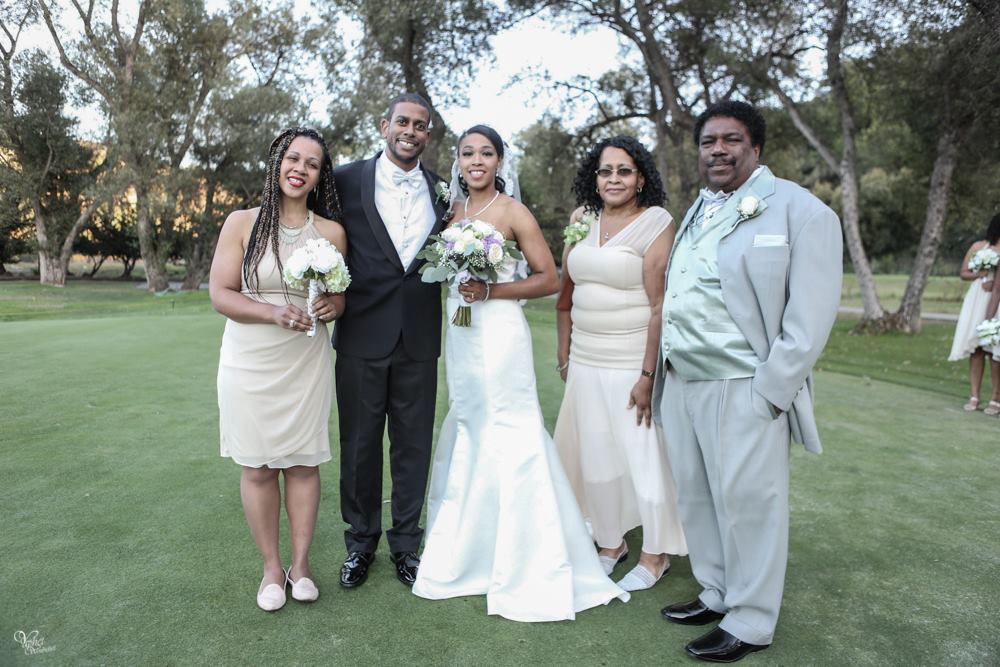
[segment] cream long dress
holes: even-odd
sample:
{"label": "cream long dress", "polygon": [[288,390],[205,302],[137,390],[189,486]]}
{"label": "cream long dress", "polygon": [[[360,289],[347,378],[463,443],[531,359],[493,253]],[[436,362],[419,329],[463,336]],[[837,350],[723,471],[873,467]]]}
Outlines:
{"label": "cream long dress", "polygon": [[643,552],[687,555],[687,548],[677,510],[677,495],[661,428],[636,425],[635,409],[627,409],[630,391],[640,377],[651,310],[642,277],[643,258],[650,245],[673,221],[668,211],[652,206],[601,247],[600,219],[592,226],[588,235],[569,252],[566,269],[574,283],[570,359],[565,391],[553,438],[584,515],[590,520],[597,544],[603,548],[618,548],[626,532],[641,524],[643,528]]}
{"label": "cream long dress", "polygon": [[[318,322],[315,337],[308,337],[305,332],[285,329],[271,323],[246,324],[227,320],[222,341],[217,382],[219,409],[221,455],[247,467],[285,468],[300,465],[315,466],[330,459],[328,427],[332,394],[331,353],[325,323]],[[306,311],[306,291],[287,289],[287,300],[272,250],[268,248],[258,267],[259,295],[250,294],[244,280],[241,292],[256,300],[277,305],[292,304]],[[296,238],[279,237],[279,254],[283,262],[309,239],[320,237],[311,215]]]}

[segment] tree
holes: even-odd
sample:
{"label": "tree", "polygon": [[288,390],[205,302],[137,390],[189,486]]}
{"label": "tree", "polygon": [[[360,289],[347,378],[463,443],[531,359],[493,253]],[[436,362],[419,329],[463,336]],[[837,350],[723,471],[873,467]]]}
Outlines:
{"label": "tree", "polygon": [[351,152],[356,155],[371,148],[371,130],[384,115],[389,98],[403,92],[417,92],[431,104],[431,127],[428,145],[421,159],[431,169],[440,172],[450,167],[454,142],[449,141],[449,129],[438,111],[438,107],[461,104],[467,99],[465,89],[473,80],[475,68],[493,57],[487,38],[510,23],[511,16],[496,4],[482,0],[409,0],[393,5],[362,0],[328,0],[327,22],[332,25],[345,14],[361,26],[363,34],[358,46],[359,52],[352,60],[357,69],[354,77],[347,78],[344,62],[328,59],[329,83],[336,100],[330,110],[332,125],[339,136],[354,138]]}
{"label": "tree", "polygon": [[121,24],[125,16],[117,0],[112,0],[106,22],[97,17],[93,0],[85,7],[77,0],[69,0],[83,26],[83,37],[69,44],[58,26],[52,0],[38,0],[43,18],[60,56],[60,63],[101,98],[110,120],[113,155],[123,163],[136,198],[138,236],[149,288],[159,292],[168,288],[165,261],[172,251],[165,239],[169,230],[160,229],[153,215],[153,201],[160,176],[180,167],[194,140],[195,126],[214,87],[219,83],[228,63],[226,50],[231,32],[222,15],[208,15],[201,0],[140,0],[136,9],[133,29],[128,33]]}
{"label": "tree", "polygon": [[[859,15],[848,0],[833,0],[805,10],[819,17],[830,11],[830,22],[817,21],[825,34],[827,78],[839,121],[840,158],[818,128],[809,122],[784,88],[789,77],[790,43],[804,38],[799,32],[770,51],[765,59],[769,84],[804,137],[839,177],[842,218],[847,246],[858,280],[865,312],[857,330],[875,333],[887,330],[920,331],[920,302],[941,243],[951,186],[960,148],[977,126],[984,124],[997,105],[998,76],[989,66],[1000,54],[985,22],[966,9],[932,3],[879,6],[875,16]],[[861,202],[866,198],[859,188],[862,181],[858,150],[859,118],[853,92],[866,86],[878,92],[870,101],[882,105],[871,109],[865,122],[871,125],[873,115],[880,119],[873,127],[892,120],[923,135],[924,155],[934,155],[928,166],[927,200],[921,238],[904,296],[897,312],[887,313],[875,290],[874,274],[862,232]],[[850,43],[858,54],[847,64],[842,56]],[[876,174],[869,172],[868,184],[877,183]]]}
{"label": "tree", "polygon": [[10,43],[0,48],[0,97],[2,101],[3,132],[0,136],[0,170],[4,171],[12,200],[25,202],[35,228],[41,283],[57,286],[65,285],[74,241],[102,200],[97,183],[105,164],[97,147],[82,144],[74,135],[75,121],[64,114],[66,103],[66,77],[52,66],[47,57],[39,51],[28,51],[14,57],[18,36],[25,23],[26,12],[10,28],[9,15],[3,16],[0,24]]}
{"label": "tree", "polygon": [[514,143],[522,150],[524,156],[518,165],[519,184],[523,201],[534,214],[555,257],[561,259],[563,246],[562,231],[576,206],[572,186],[578,163],[578,151],[573,150],[574,138],[562,125],[558,119],[546,116],[521,132]]}

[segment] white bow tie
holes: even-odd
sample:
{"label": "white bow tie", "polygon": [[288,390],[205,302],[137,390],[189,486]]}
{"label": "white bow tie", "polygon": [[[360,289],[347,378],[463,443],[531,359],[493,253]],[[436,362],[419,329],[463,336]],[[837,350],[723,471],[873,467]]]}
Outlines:
{"label": "white bow tie", "polygon": [[423,179],[423,175],[419,169],[415,169],[409,172],[404,172],[401,170],[397,170],[392,173],[392,177],[393,183],[397,186],[401,186],[405,184],[409,185],[412,189],[417,189]]}

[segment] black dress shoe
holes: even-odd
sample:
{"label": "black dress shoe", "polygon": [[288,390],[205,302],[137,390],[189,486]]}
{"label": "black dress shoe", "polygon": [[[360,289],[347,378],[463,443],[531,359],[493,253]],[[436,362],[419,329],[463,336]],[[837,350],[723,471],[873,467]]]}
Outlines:
{"label": "black dress shoe", "polygon": [[412,586],[416,580],[417,572],[420,562],[419,558],[415,552],[394,552],[390,554],[390,559],[395,566],[397,577],[402,583],[408,586]]}
{"label": "black dress shoe", "polygon": [[340,586],[347,588],[351,588],[359,586],[365,582],[368,574],[368,570],[375,558],[375,553],[367,552],[354,551],[349,553],[342,567],[340,575]]}
{"label": "black dress shoe", "polygon": [[711,662],[728,663],[738,661],[750,653],[766,649],[769,645],[757,645],[744,642],[719,627],[687,644],[686,649],[688,654],[698,659]]}
{"label": "black dress shoe", "polygon": [[691,602],[674,604],[663,608],[660,614],[667,620],[678,624],[691,625],[704,625],[722,619],[725,615],[709,608],[702,603],[700,599],[697,598]]}

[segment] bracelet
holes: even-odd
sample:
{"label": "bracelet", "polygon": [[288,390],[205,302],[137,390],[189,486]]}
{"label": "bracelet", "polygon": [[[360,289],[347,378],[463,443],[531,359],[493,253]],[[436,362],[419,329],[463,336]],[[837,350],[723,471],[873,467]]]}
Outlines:
{"label": "bracelet", "polygon": [[488,299],[490,294],[490,285],[489,283],[485,283],[485,289],[486,291],[483,300],[484,304]]}
{"label": "bracelet", "polygon": [[557,365],[556,368],[557,372],[561,372],[567,369],[569,364],[568,360],[565,364],[561,365]]}
{"label": "bracelet", "polygon": [[641,370],[641,376],[643,377],[650,378],[654,378],[655,372],[655,370]]}

